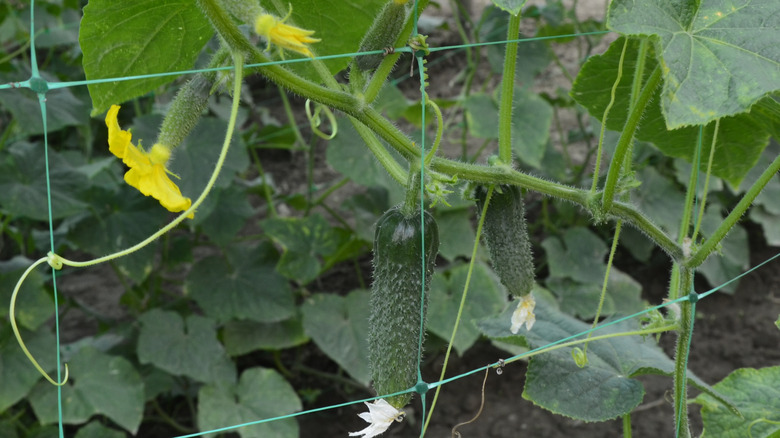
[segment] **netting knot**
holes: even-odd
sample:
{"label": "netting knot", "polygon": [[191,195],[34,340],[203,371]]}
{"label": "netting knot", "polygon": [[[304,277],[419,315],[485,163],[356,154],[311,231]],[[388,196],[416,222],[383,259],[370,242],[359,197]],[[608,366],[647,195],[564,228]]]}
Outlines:
{"label": "netting knot", "polygon": [[694,291],[690,291],[692,292],[688,295],[688,301],[693,304],[695,304],[698,302],[699,298],[699,294]]}
{"label": "netting knot", "polygon": [[34,76],[29,79],[28,83],[31,90],[38,94],[45,94],[49,90],[48,83],[46,80],[38,76]]}
{"label": "netting knot", "polygon": [[421,395],[426,393],[430,388],[430,387],[426,382],[420,381],[414,387],[415,392],[416,392]]}

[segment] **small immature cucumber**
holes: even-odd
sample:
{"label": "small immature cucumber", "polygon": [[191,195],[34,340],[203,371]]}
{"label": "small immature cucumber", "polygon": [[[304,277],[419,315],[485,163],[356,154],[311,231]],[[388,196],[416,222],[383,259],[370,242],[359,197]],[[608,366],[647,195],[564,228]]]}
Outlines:
{"label": "small immature cucumber", "polygon": [[[371,309],[368,338],[369,348],[369,359],[374,388],[379,396],[408,389],[417,383],[418,345],[420,339],[421,317],[426,318],[429,286],[439,245],[437,224],[429,213],[424,212],[425,258],[425,298],[422,315],[420,310],[422,285],[421,259],[422,249],[422,223],[419,215],[407,216],[397,207],[386,212],[377,222],[374,243],[374,276],[371,294]],[[386,398],[393,407],[401,410],[411,399],[411,393]]]}
{"label": "small immature cucumber", "polygon": [[[524,207],[520,188],[513,185],[502,185],[495,188],[486,211],[483,228],[493,267],[501,282],[511,294],[517,297],[525,296],[531,292],[534,284],[534,269],[530,243],[524,216]],[[485,186],[478,186],[475,192],[478,208],[481,215],[488,190]]]}
{"label": "small immature cucumber", "polygon": [[[360,45],[359,52],[382,50],[390,47],[394,47],[395,42],[400,34],[406,19],[406,4],[410,0],[390,0],[385,5],[365,35]],[[368,72],[375,70],[384,58],[382,54],[367,55],[359,56],[356,59],[357,66],[363,71]]]}

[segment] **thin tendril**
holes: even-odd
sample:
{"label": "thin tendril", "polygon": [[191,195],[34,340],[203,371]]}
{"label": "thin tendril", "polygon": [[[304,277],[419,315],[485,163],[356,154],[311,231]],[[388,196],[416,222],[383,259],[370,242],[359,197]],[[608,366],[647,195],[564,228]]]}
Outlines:
{"label": "thin tendril", "polygon": [[243,55],[239,54],[234,54],[235,70],[235,81],[233,93],[233,102],[231,110],[231,114],[224,142],[216,165],[211,177],[203,191],[196,201],[192,204],[190,208],[183,212],[175,219],[170,223],[143,241],[129,248],[106,256],[83,262],[74,261],[58,256],[59,260],[65,265],[76,267],[85,267],[94,265],[128,255],[143,248],[172,229],[187,218],[190,214],[194,214],[195,210],[201,205],[213,187],[220,173],[227,155],[235,126],[238,112],[238,107],[240,100],[242,78],[243,76]]}
{"label": "thin tendril", "polygon": [[[49,257],[43,257],[35,262],[25,270],[23,274],[17,282],[11,297],[9,309],[9,315],[11,326],[18,343],[25,354],[37,371],[41,374],[52,384],[56,386],[62,386],[67,382],[69,375],[68,367],[65,363],[65,375],[62,382],[57,382],[48,375],[33,356],[26,346],[22,338],[15,319],[15,308],[17,296],[22,284],[29,274],[39,265],[49,260]],[[56,269],[53,264],[52,267]]]}

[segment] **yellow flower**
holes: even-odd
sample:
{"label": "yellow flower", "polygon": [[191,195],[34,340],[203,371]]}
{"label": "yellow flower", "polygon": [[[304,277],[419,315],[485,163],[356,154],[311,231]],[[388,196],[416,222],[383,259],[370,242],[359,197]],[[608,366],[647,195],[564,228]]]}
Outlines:
{"label": "yellow flower", "polygon": [[[170,147],[160,144],[156,144],[147,152],[131,143],[131,132],[122,130],[118,124],[117,117],[120,107],[113,104],[106,115],[106,124],[108,128],[108,134],[109,150],[131,169],[123,176],[126,182],[137,189],[146,196],[151,196],[158,200],[162,206],[172,212],[186,211],[191,205],[191,199],[182,196],[179,188],[167,175],[168,171],[165,166],[171,155]],[[191,213],[188,218],[194,218]]]}
{"label": "yellow flower", "polygon": [[310,57],[314,56],[306,44],[319,42],[320,39],[310,37],[314,32],[283,23],[291,16],[292,8],[290,11],[282,20],[278,19],[272,15],[265,13],[258,15],[255,21],[254,25],[256,33],[266,39],[268,43],[267,51],[272,43],[280,47],[297,52]]}

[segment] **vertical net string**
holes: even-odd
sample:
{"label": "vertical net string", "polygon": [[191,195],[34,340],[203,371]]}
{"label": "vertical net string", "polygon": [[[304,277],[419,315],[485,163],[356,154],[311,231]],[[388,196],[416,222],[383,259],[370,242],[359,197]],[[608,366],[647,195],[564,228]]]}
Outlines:
{"label": "vertical net string", "polygon": [[[35,38],[35,18],[34,14],[35,2],[31,0],[30,9],[30,44],[31,76],[28,82],[29,86],[38,96],[40,106],[44,139],[44,156],[47,202],[50,251],[55,252],[50,172],[47,118],[46,95],[48,88],[47,82],[40,76],[37,61]],[[56,375],[58,383],[62,378],[60,346],[59,312],[56,270],[53,266],[51,271],[53,290],[54,307]],[[64,438],[62,399],[62,385],[57,385],[58,434],[60,438]]]}

